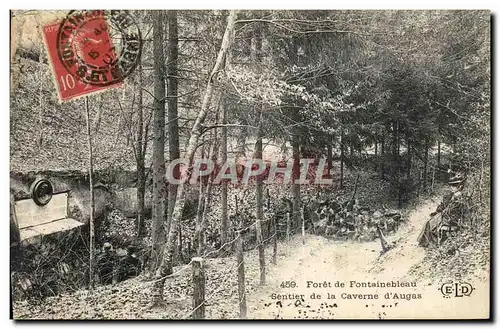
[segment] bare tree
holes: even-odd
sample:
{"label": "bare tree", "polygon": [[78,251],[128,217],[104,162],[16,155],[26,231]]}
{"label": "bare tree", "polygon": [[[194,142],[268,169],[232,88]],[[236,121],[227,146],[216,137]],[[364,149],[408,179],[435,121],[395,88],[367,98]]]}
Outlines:
{"label": "bare tree", "polygon": [[214,66],[209,76],[203,98],[202,105],[192,129],[186,152],[186,160],[190,165],[182,169],[181,176],[181,182],[177,189],[177,196],[171,220],[171,225],[167,240],[167,244],[165,245],[161,264],[156,272],[152,295],[155,303],[163,301],[163,289],[165,277],[172,273],[172,257],[175,245],[175,239],[178,229],[179,220],[180,220],[186,199],[185,186],[185,182],[184,178],[188,176],[188,172],[192,166],[194,156],[202,130],[202,125],[209,111],[212,97],[214,92],[214,84],[218,73],[224,62],[227,53],[232,43],[235,20],[237,15],[235,11],[230,11],[225,32],[223,37],[221,46]]}
{"label": "bare tree", "polygon": [[144,222],[145,202],[145,189],[146,185],[145,164],[145,155],[147,143],[146,144],[147,136],[143,134],[144,126],[143,99],[143,72],[141,63],[139,63],[137,70],[138,77],[137,100],[137,113],[138,117],[136,145],[135,152],[137,175],[137,198],[138,202],[137,217],[137,223],[138,237],[144,236],[145,232]]}
{"label": "bare tree", "polygon": [[165,160],[164,155],[165,133],[165,95],[164,64],[163,41],[163,11],[153,11],[153,43],[154,65],[154,101],[153,106],[154,110],[153,131],[154,129],[153,152],[153,181],[152,242],[152,248],[150,268],[151,272],[155,271],[160,265],[162,256],[162,246],[164,239],[163,227],[165,220]]}
{"label": "bare tree", "polygon": [[[169,160],[172,161],[180,157],[179,137],[178,114],[178,81],[177,77],[178,73],[178,34],[177,11],[173,10],[167,11],[168,29],[167,60],[167,100],[168,112]],[[169,232],[173,210],[175,204],[177,189],[177,185],[173,184],[169,184],[168,199],[168,207],[166,232]],[[174,177],[179,177],[180,170],[178,166],[176,166],[173,173]]]}
{"label": "bare tree", "polygon": [[[221,231],[220,229],[221,245],[224,246],[228,239],[228,188],[227,181],[223,180],[221,183]],[[226,163],[227,159],[228,145],[227,119],[228,113],[228,109],[227,109],[229,102],[227,102],[224,95],[222,93],[220,103],[222,115],[221,142],[221,163]],[[225,63],[224,65],[226,69],[229,69],[231,61],[231,50],[226,55]]]}
{"label": "bare tree", "polygon": [[[265,285],[265,250],[263,242],[262,225],[264,219],[263,212],[263,181],[259,174],[257,178],[256,193],[256,231],[258,248],[260,269],[260,285]],[[262,43],[262,36],[259,28],[256,31],[254,40],[255,46],[253,50],[254,64],[259,65],[261,61]],[[259,109],[260,114],[257,140],[255,146],[255,150],[254,159],[262,160],[263,153],[261,119],[262,117],[262,104]]]}

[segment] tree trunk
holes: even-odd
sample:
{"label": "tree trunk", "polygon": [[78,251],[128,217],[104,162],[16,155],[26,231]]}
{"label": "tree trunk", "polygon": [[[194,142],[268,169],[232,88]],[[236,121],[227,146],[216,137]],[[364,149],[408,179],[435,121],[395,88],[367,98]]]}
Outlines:
{"label": "tree trunk", "polygon": [[[260,174],[256,179],[256,231],[258,248],[260,269],[260,284],[261,286],[265,285],[265,281],[266,277],[265,272],[265,251],[263,241],[263,236],[262,227],[264,219],[263,213],[264,197],[263,199],[264,185]],[[252,44],[252,58],[258,72],[260,73],[262,42],[262,36],[259,28],[256,29]],[[262,160],[263,145],[262,144],[262,131],[261,129],[262,107],[258,108],[259,123],[255,148],[254,158],[258,160]]]}
{"label": "tree trunk", "polygon": [[400,152],[400,140],[401,142],[400,133],[400,126],[399,121],[398,119],[395,123],[396,145],[396,155],[395,153],[397,164],[397,171],[398,193],[398,207],[401,208],[402,206],[402,202],[403,198],[404,190],[406,186],[406,182],[403,180],[402,173],[402,166]]}
{"label": "tree trunk", "polygon": [[277,241],[278,237],[277,228],[277,217],[273,214],[272,220],[273,236],[273,251],[272,262],[275,266],[276,265],[277,259]]}
{"label": "tree trunk", "polygon": [[292,174],[293,183],[292,187],[293,189],[292,218],[292,222],[294,227],[298,226],[300,222],[300,206],[301,202],[300,197],[300,185],[298,181],[300,178],[300,145],[299,138],[295,132],[292,138],[293,158],[293,169]]}
{"label": "tree trunk", "polygon": [[[198,247],[197,251],[198,255],[202,255],[204,251],[205,247],[204,238],[205,240],[205,228],[207,209],[210,202],[210,197],[212,189],[212,182],[215,177],[212,174],[207,181],[205,190],[201,178],[200,181],[200,191],[199,204],[197,216],[197,220],[195,234],[195,241],[198,241]],[[218,142],[217,133],[218,132],[214,131],[214,136],[211,147],[208,156],[209,160],[210,158],[215,163],[216,155],[218,151]]]}
{"label": "tree trunk", "polygon": [[286,215],[287,219],[286,220],[286,234],[287,242],[289,242],[290,238],[290,233],[291,229],[290,224],[290,214],[288,211]]}
{"label": "tree trunk", "polygon": [[204,263],[203,258],[197,257],[192,259],[192,271],[193,293],[193,301],[192,305],[193,309],[192,319],[196,320],[199,319],[205,319],[205,291],[206,279],[205,274]]}
{"label": "tree trunk", "polygon": [[407,178],[410,178],[411,176],[412,162],[411,141],[409,136],[409,132],[407,130],[406,134],[407,146]]}
{"label": "tree trunk", "polygon": [[398,179],[398,208],[400,209],[402,208],[403,194],[403,185],[404,183],[400,176]]}
{"label": "tree trunk", "polygon": [[[245,280],[244,257],[243,242],[242,240],[241,231],[238,231],[235,233],[237,234],[236,247],[238,278],[238,291],[239,309],[239,313],[240,319],[245,319],[247,315],[246,295],[245,288]],[[239,225],[239,230],[243,229],[242,221],[243,222],[242,216],[239,220],[238,227]],[[237,212],[237,217],[240,217],[238,214]]]}
{"label": "tree trunk", "polygon": [[400,120],[396,121],[396,157],[398,165],[399,171],[401,168],[400,149],[401,140],[400,135],[400,130],[399,121]]}
{"label": "tree trunk", "polygon": [[[167,11],[168,31],[167,58],[166,70],[167,74],[167,103],[168,107],[169,151],[169,160],[172,161],[180,157],[178,117],[178,34],[177,11],[173,10]],[[171,218],[176,199],[177,189],[177,184],[169,184],[166,233],[170,232]],[[173,173],[174,177],[179,178],[180,174],[179,166],[175,166]]]}
{"label": "tree trunk", "polygon": [[381,145],[380,156],[380,168],[381,178],[383,181],[385,174],[385,152],[385,137],[386,136],[382,135]]}
{"label": "tree trunk", "polygon": [[377,136],[375,137],[375,141],[374,145],[375,147],[374,156],[374,160],[375,164],[374,167],[375,173],[378,169],[378,145]]}
{"label": "tree trunk", "polygon": [[333,167],[332,150],[332,142],[334,141],[330,141],[327,146],[327,160],[328,176],[326,177],[330,178],[331,176],[331,172]]}
{"label": "tree trunk", "polygon": [[343,189],[344,167],[344,134],[343,127],[341,131],[340,144],[340,189]]}
{"label": "tree trunk", "polygon": [[[203,179],[200,178],[198,184],[199,184],[198,201],[197,214],[196,212],[195,230],[194,239],[198,257],[201,257],[203,246],[202,220],[205,206],[205,200],[206,198],[204,186]],[[202,141],[203,145],[201,148],[201,155],[200,153],[201,158],[205,158],[205,145]],[[204,140],[204,138],[201,139]]]}
{"label": "tree trunk", "polygon": [[440,139],[438,139],[437,144],[438,149],[437,152],[437,166],[439,170],[441,163],[441,144]]}
{"label": "tree trunk", "polygon": [[[221,244],[224,245],[228,240],[228,183],[225,179],[221,183],[221,238]],[[227,105],[223,97],[221,101],[222,111],[222,124],[223,126],[221,130],[221,162],[222,164],[226,163],[227,159],[228,145],[227,126],[226,128],[228,111],[227,110]],[[225,67],[229,69],[230,61],[230,52],[227,53]]]}
{"label": "tree trunk", "polygon": [[305,245],[305,221],[304,206],[302,206],[301,209],[301,230],[302,240],[302,244]]}
{"label": "tree trunk", "polygon": [[[228,204],[227,200],[228,194],[228,188],[227,181],[223,179],[221,189],[221,212],[222,210],[221,219],[221,243],[224,244],[227,242],[228,234]],[[223,126],[222,129],[222,144],[221,161],[223,165],[227,160],[227,154],[228,150],[227,145],[227,127]],[[226,106],[223,106],[223,111],[222,124],[225,125],[227,124],[227,110]]]}
{"label": "tree trunk", "polygon": [[137,165],[137,197],[138,201],[137,220],[137,233],[139,238],[144,237],[146,232],[144,223],[145,205],[145,198],[146,182],[145,167],[143,162],[144,158],[141,163]]}
{"label": "tree trunk", "polygon": [[[299,126],[301,121],[299,111],[297,107],[291,107],[291,118],[295,125],[292,131],[292,147],[293,159],[292,182],[292,220],[291,224],[295,229],[300,223],[300,206],[301,202],[300,193],[300,185],[298,182],[300,178],[300,131]],[[288,58],[291,65],[299,65],[299,55],[298,57],[299,46],[297,37],[292,37],[288,50]]]}
{"label": "tree trunk", "polygon": [[143,101],[143,75],[141,62],[139,64],[137,70],[138,79],[137,102],[138,106],[137,110],[138,118],[136,148],[136,159],[137,181],[137,198],[138,202],[137,217],[137,234],[139,238],[143,237],[145,234],[144,218],[145,206],[145,190],[146,186],[145,163],[145,156],[144,141],[145,137],[143,136],[144,124]]}
{"label": "tree trunk", "polygon": [[197,256],[201,256],[204,248],[203,244],[204,242],[204,238],[202,228],[201,226],[203,217],[205,202],[205,190],[203,184],[199,181],[199,191],[198,206],[196,218],[195,229],[194,240],[196,251]]}
{"label": "tree trunk", "polygon": [[[43,116],[44,112],[43,101],[43,86],[44,88],[42,81],[44,81],[44,69],[40,69],[39,77],[38,77],[40,82],[39,97],[39,125],[38,130],[39,134],[38,139],[38,145],[40,149],[41,150],[42,150],[43,144]],[[43,56],[44,52],[40,50],[39,60],[39,64],[43,64]],[[40,65],[41,68],[44,65]]]}
{"label": "tree trunk", "polygon": [[435,190],[434,189],[434,184],[435,178],[436,168],[437,167],[433,166],[432,171],[431,186],[431,191]]}
{"label": "tree trunk", "polygon": [[[196,150],[201,132],[202,125],[208,113],[214,87],[214,80],[220,69],[223,64],[224,59],[232,43],[234,35],[234,26],[237,14],[233,9],[228,16],[227,26],[224,35],[219,53],[215,64],[208,79],[201,107],[191,132],[185,157],[190,167],[192,165],[195,151]],[[172,274],[172,257],[174,242],[178,227],[178,223],[181,217],[185,202],[185,179],[189,174],[184,166],[181,172],[181,182],[177,189],[177,196],[175,205],[171,220],[171,227],[163,255],[161,264],[155,275],[155,283],[153,287],[152,295],[154,302],[159,302],[163,300],[163,289],[165,276]]]}
{"label": "tree trunk", "polygon": [[[264,219],[263,212],[263,183],[262,179],[259,174],[257,178],[256,195],[257,214],[256,219],[256,228],[258,248],[260,269],[260,284],[261,286],[265,285],[265,253],[263,241],[262,227],[262,223]],[[255,159],[262,159],[262,139],[259,133],[255,148]]]}
{"label": "tree trunk", "polygon": [[154,114],[153,131],[154,129],[153,152],[153,161],[152,165],[153,175],[153,190],[152,205],[153,209],[152,214],[152,250],[150,267],[150,271],[153,272],[158,269],[162,258],[162,245],[164,242],[164,231],[163,226],[165,222],[165,161],[164,157],[165,131],[165,95],[164,64],[163,41],[163,12],[158,10],[153,12],[153,41],[154,63],[154,103],[153,101]]}
{"label": "tree trunk", "polygon": [[[236,156],[236,158],[241,157],[239,156],[245,157],[247,148],[246,143],[246,138],[248,134],[248,130],[247,127],[241,127],[240,132],[237,137]],[[247,122],[246,119],[241,119],[240,123],[244,125],[248,123]]]}
{"label": "tree trunk", "polygon": [[396,161],[398,144],[397,127],[397,123],[398,122],[394,121],[392,123],[392,151],[394,158],[395,162]]}
{"label": "tree trunk", "polygon": [[427,186],[427,178],[428,154],[428,141],[426,138],[425,143],[425,147],[424,160],[423,179],[423,187],[425,193]]}
{"label": "tree trunk", "polygon": [[[213,141],[208,155],[215,167],[218,163],[218,157],[220,149],[220,141],[218,132],[218,128],[213,128]],[[207,186],[207,196],[205,202],[207,210],[211,205],[213,181],[216,177],[215,169],[209,176],[207,180],[209,183]],[[223,97],[221,92],[221,96],[220,96],[216,106],[217,110],[215,119],[215,123],[218,124],[220,116],[220,110],[222,106]],[[206,214],[206,212],[203,213]]]}
{"label": "tree trunk", "polygon": [[178,238],[179,236],[178,243],[178,247],[177,252],[178,258],[182,264],[184,260],[183,259],[182,251],[183,247],[182,229],[182,225],[179,225],[179,231]]}
{"label": "tree trunk", "polygon": [[89,235],[89,286],[91,290],[94,288],[95,281],[94,278],[94,248],[95,250],[94,241],[94,237],[95,233],[94,226],[94,221],[95,205],[94,200],[93,177],[93,160],[92,143],[90,122],[89,111],[90,113],[89,104],[89,100],[87,95],[85,98],[86,124],[87,122],[87,132],[89,159],[88,173],[89,177],[90,202]]}
{"label": "tree trunk", "polygon": [[354,187],[351,197],[351,199],[349,200],[355,201],[357,191],[358,187],[359,180],[360,176],[360,174],[357,174]]}

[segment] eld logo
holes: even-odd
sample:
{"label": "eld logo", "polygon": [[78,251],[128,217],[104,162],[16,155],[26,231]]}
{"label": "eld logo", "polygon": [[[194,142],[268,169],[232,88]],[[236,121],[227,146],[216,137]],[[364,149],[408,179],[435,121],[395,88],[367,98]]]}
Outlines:
{"label": "eld logo", "polygon": [[459,282],[449,281],[447,282],[442,284],[442,285],[439,289],[443,295],[444,298],[459,297],[470,296],[472,293],[474,289],[470,283],[464,282]]}

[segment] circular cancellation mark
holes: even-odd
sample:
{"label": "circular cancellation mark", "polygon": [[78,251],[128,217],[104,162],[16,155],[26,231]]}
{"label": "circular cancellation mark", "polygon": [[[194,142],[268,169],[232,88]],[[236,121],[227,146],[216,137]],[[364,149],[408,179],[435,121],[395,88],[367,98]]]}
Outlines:
{"label": "circular cancellation mark", "polygon": [[74,10],[69,12],[65,18],[60,24],[57,36],[57,54],[65,69],[76,78],[84,83],[97,86],[107,86],[119,83],[131,74],[140,61],[142,45],[140,29],[130,12],[126,10]]}

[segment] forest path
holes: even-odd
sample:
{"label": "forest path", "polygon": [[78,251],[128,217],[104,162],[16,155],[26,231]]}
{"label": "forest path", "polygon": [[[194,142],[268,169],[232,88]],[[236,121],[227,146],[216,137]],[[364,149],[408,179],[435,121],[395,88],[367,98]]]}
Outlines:
{"label": "forest path", "polygon": [[[435,273],[429,273],[429,277],[423,278],[412,277],[408,272],[411,267],[421,262],[425,255],[425,250],[418,246],[417,238],[425,222],[436,208],[442,198],[438,195],[417,206],[410,214],[408,220],[398,232],[387,237],[388,242],[395,242],[395,247],[384,254],[380,254],[381,247],[378,239],[372,242],[341,242],[307,234],[304,246],[296,237],[293,246],[289,246],[285,258],[269,270],[266,285],[248,297],[248,318],[257,319],[267,318],[276,319],[316,319],[333,318],[337,319],[402,318],[410,317],[420,318],[467,317],[468,314],[480,314],[483,309],[486,317],[488,301],[485,297],[488,293],[487,282],[474,283],[477,293],[465,298],[444,298],[439,290],[441,283],[436,282]],[[365,287],[357,285],[378,282],[415,282],[417,287]],[[297,287],[292,288],[281,287],[282,282],[296,282]],[[366,299],[368,295],[378,294],[378,299]],[[321,295],[321,299],[310,298],[313,293]],[[308,281],[318,283],[316,287],[312,284],[308,285]],[[394,294],[404,298],[394,299]],[[355,300],[353,295],[358,295]]]}

